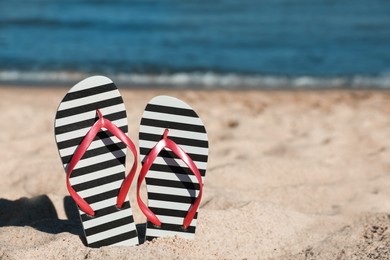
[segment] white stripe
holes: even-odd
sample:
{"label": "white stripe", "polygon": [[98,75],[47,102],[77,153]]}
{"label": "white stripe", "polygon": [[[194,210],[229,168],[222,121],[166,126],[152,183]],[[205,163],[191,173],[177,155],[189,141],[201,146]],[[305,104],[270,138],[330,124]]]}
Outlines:
{"label": "white stripe", "polygon": [[132,212],[130,207],[129,209],[124,209],[111,214],[106,215],[98,218],[93,218],[90,220],[84,221],[83,224],[84,229],[87,229],[93,227],[120,219],[132,216]]}
{"label": "white stripe", "polygon": [[[185,129],[174,129],[167,127],[169,128],[169,132],[168,136],[173,136],[175,135],[171,134],[171,131],[176,131],[181,133],[181,136],[176,136],[190,139],[198,140],[195,136],[202,135],[208,135],[204,132],[201,132],[193,131],[189,128]],[[150,125],[140,125],[140,131],[142,134],[144,126],[145,127],[148,127],[157,129],[162,129],[162,132],[159,130],[156,131],[156,134],[162,135],[163,134],[166,127],[161,127]],[[203,139],[205,138],[201,138]]]}
{"label": "white stripe", "polygon": [[[160,215],[156,215],[163,224],[165,223],[170,224],[182,225],[184,220],[184,218],[168,216]],[[195,219],[193,219],[190,225],[191,226],[196,226],[197,222],[197,220]]]}
{"label": "white stripe", "polygon": [[166,230],[160,229],[153,229],[147,228],[146,232],[146,236],[157,237],[172,237],[177,235],[184,238],[189,239],[194,239],[195,235],[194,233],[188,233],[173,231]]}
{"label": "white stripe", "polygon": [[[174,166],[187,167],[187,166],[182,160],[178,159],[169,158],[161,157],[157,157],[154,161],[153,163],[156,164]],[[205,170],[207,167],[207,163],[203,162],[194,161],[194,162],[196,166],[199,170]]]}
{"label": "white stripe", "polygon": [[189,105],[179,99],[168,96],[159,96],[154,98],[148,103],[158,105],[169,107],[173,107],[186,109],[193,110]]}
{"label": "white stripe", "polygon": [[[180,147],[187,153],[202,155],[208,155],[208,148],[197,147],[193,146],[182,145],[178,146]],[[158,143],[153,141],[139,140],[139,146],[142,148],[146,148],[151,149]]]}
{"label": "white stripe", "polygon": [[[117,197],[118,196],[114,196],[114,197],[104,200],[94,203],[90,204],[90,205],[94,211],[96,211],[100,209],[106,208],[111,206],[116,205]],[[79,211],[80,215],[83,214],[85,214],[86,213],[80,210]],[[128,199],[127,197],[125,201],[128,201]]]}
{"label": "white stripe", "polygon": [[92,243],[108,238],[118,235],[130,232],[136,229],[134,223],[130,223],[132,224],[128,224],[115,228],[105,231],[92,235],[88,236],[87,238],[88,244]]}
{"label": "white stripe", "polygon": [[[57,142],[60,142],[69,140],[81,137],[84,137],[89,130],[90,130],[92,126],[76,130],[61,134],[57,135],[56,134],[56,138]],[[126,126],[127,124],[127,119],[125,118],[123,119],[116,120],[111,122],[115,124],[115,125],[119,127]]]}
{"label": "white stripe", "polygon": [[174,210],[187,211],[188,211],[191,206],[191,204],[189,203],[184,203],[174,202],[155,200],[149,199],[148,202],[148,206],[150,207],[166,209]]}
{"label": "white stripe", "polygon": [[134,237],[134,238],[127,240],[122,241],[111,245],[109,246],[131,246],[138,245],[139,243],[138,237]]}
{"label": "white stripe", "polygon": [[74,108],[87,105],[93,103],[106,100],[117,97],[120,97],[120,94],[118,90],[116,90],[118,89],[114,90],[89,96],[72,100],[63,102],[59,105],[58,111],[66,110],[67,109]]}
{"label": "white stripe", "polygon": [[197,197],[199,193],[199,191],[197,190],[188,189],[184,188],[176,188],[160,186],[151,185],[147,185],[147,188],[148,192],[164,194],[182,196],[193,197]]}
{"label": "white stripe", "polygon": [[119,151],[110,152],[92,157],[80,160],[77,164],[75,168],[75,169],[79,169],[84,167],[93,165],[99,163],[104,162],[115,159],[121,158],[126,156],[126,154],[121,151],[123,150],[117,150]]}
{"label": "white stripe", "polygon": [[[92,142],[88,149],[89,150],[90,150],[107,146],[106,145],[106,143],[111,144],[116,144],[123,143],[116,137],[114,136],[106,138],[97,140]],[[74,153],[78,147],[78,145],[74,145],[76,146],[73,146],[59,150],[61,157],[72,155],[74,154]],[[127,149],[125,148],[121,150],[125,151]]]}
{"label": "white stripe", "polygon": [[144,111],[142,118],[151,119],[162,121],[168,121],[180,123],[196,125],[200,125],[203,126],[203,124],[199,117],[191,117],[179,115],[177,115],[162,113],[148,111]]}
{"label": "white stripe", "polygon": [[114,190],[120,188],[123,182],[123,180],[118,180],[120,181],[117,181],[102,185],[92,188],[81,191],[78,192],[79,195],[84,198],[100,194],[106,192]]}
{"label": "white stripe", "polygon": [[[96,111],[89,111],[87,112],[78,114],[58,119],[55,122],[55,127],[59,127],[65,125],[71,124],[97,117],[96,116]],[[126,111],[125,110],[125,108],[123,104],[118,104],[113,106],[102,108],[100,110],[104,116],[118,112]]]}
{"label": "white stripe", "polygon": [[[114,197],[104,200],[94,203],[90,204],[91,208],[95,211],[105,208],[115,205],[116,205],[117,201],[117,196],[114,196]],[[79,215],[86,214],[85,212],[79,209]],[[126,197],[124,202],[129,202],[129,201],[128,197]]]}
{"label": "white stripe", "polygon": [[[169,137],[189,138],[189,139],[205,141],[209,141],[206,133],[193,132],[174,129],[169,129]],[[160,135],[162,136],[165,130],[165,128],[149,126],[145,125],[141,125],[140,128],[140,133],[146,133],[151,134]]]}
{"label": "white stripe", "polygon": [[[197,178],[193,175],[184,174],[176,173],[164,172],[149,170],[146,176],[146,177],[150,178],[166,180],[177,181],[193,183],[198,183],[198,182]],[[202,177],[202,181],[204,184],[204,177]]]}
{"label": "white stripe", "polygon": [[74,177],[71,176],[70,179],[70,183],[72,186],[75,185],[82,183],[88,182],[94,180],[105,177],[122,172],[124,172],[125,168],[122,164],[116,166],[97,171],[86,174],[80,176]]}
{"label": "white stripe", "polygon": [[92,76],[90,77],[85,79],[78,83],[70,89],[68,93],[76,92],[87,89],[97,87],[103,85],[110,84],[108,83],[113,83],[110,79],[104,76]]}

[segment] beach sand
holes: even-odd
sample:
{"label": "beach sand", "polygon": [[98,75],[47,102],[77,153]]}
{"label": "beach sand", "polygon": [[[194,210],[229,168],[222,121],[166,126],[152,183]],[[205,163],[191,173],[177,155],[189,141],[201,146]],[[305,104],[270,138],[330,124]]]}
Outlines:
{"label": "beach sand", "polygon": [[[175,237],[158,239],[135,247],[108,247],[92,249],[85,246],[81,238],[82,231],[74,205],[66,190],[65,176],[55,144],[53,127],[56,108],[68,89],[0,87],[0,259],[13,259],[245,259],[390,259],[390,91],[345,91],[339,90],[317,91],[186,91],[155,89],[137,90],[121,89],[127,109],[129,125],[129,135],[137,144],[140,118],[147,102],[153,97],[160,94],[172,95],[185,101],[197,111],[205,124],[210,138],[209,164],[204,187],[204,196],[199,212],[196,240],[187,240]],[[129,193],[135,219],[142,233],[145,219],[137,207],[134,184]]]}

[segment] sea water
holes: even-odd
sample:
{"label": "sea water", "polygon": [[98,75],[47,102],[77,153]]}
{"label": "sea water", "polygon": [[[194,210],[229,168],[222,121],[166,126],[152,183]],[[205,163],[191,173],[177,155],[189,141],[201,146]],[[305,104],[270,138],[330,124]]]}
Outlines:
{"label": "sea water", "polygon": [[90,75],[101,74],[109,76],[127,86],[162,86],[211,88],[220,87],[232,88],[243,87],[255,88],[294,87],[345,87],[390,88],[390,1],[386,0],[218,0],[211,1],[195,0],[178,1],[174,0],[105,1],[95,0],[26,0],[0,1],[0,83],[62,84],[76,81]]}

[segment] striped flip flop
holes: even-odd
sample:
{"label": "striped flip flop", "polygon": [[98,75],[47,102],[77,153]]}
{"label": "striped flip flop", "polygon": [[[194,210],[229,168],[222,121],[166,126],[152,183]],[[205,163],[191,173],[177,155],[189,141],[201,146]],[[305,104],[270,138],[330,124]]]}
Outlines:
{"label": "striped flip flop", "polygon": [[[146,240],[166,236],[179,236],[194,239],[197,220],[197,211],[200,203],[206,170],[208,155],[208,137],[204,126],[201,120],[191,107],[179,99],[167,96],[159,96],[152,99],[146,106],[141,122],[139,137],[140,153],[142,165],[137,184],[137,199],[140,209],[147,216],[146,235]],[[148,206],[140,199],[140,186],[145,179],[148,198]]]}
{"label": "striped flip flop", "polygon": [[[136,148],[127,135],[128,128],[127,117],[123,100],[117,88],[111,80],[102,76],[93,76],[82,81],[70,89],[60,104],[58,108],[55,120],[55,136],[60,156],[67,175],[67,188],[78,206],[80,217],[88,246],[97,247],[112,245],[122,245],[131,246],[139,243],[135,225],[127,193],[136,171],[137,163]],[[125,178],[125,163],[127,147],[133,152],[134,163],[129,175]]]}

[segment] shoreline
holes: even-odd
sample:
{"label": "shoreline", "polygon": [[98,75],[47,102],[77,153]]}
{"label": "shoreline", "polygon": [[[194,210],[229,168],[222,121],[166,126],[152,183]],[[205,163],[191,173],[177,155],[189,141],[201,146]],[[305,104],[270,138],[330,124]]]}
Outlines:
{"label": "shoreline", "polygon": [[[333,75],[315,74],[265,74],[230,72],[228,73],[208,71],[200,72],[193,71],[193,72],[150,73],[103,73],[110,78],[119,86],[125,86],[128,88],[149,87],[156,88],[195,89],[276,89],[344,89],[390,89],[390,79],[389,75],[385,73],[373,74],[337,74]],[[72,86],[83,79],[93,75],[99,75],[102,73],[85,72],[59,71],[0,71],[0,85],[8,85],[17,86],[21,85],[30,86]]]}
{"label": "shoreline", "polygon": [[[338,87],[297,87],[293,88],[283,87],[275,87],[271,88],[267,87],[248,88],[244,87],[231,88],[217,87],[208,88],[204,87],[197,87],[195,86],[191,87],[187,86],[182,88],[168,85],[163,85],[159,86],[153,85],[135,85],[133,86],[120,84],[116,84],[120,91],[156,91],[181,92],[189,91],[194,92],[241,92],[245,93],[250,92],[289,92],[297,92],[295,93],[307,92],[374,92],[372,93],[390,92],[390,88],[372,88],[368,87],[364,88]],[[9,90],[15,90],[20,89],[37,91],[38,90],[67,90],[74,85],[78,83],[76,82],[66,84],[29,84],[4,84],[0,83],[0,89]]]}

